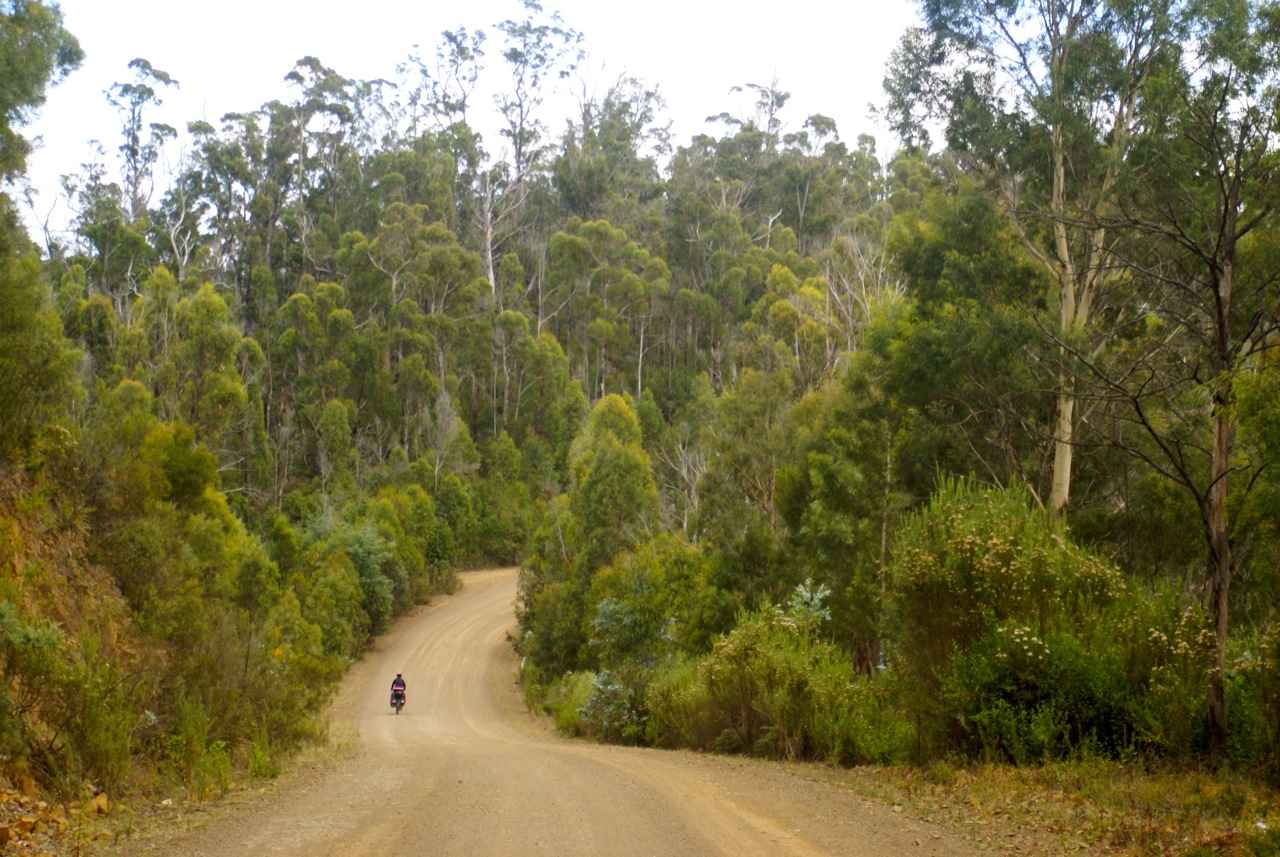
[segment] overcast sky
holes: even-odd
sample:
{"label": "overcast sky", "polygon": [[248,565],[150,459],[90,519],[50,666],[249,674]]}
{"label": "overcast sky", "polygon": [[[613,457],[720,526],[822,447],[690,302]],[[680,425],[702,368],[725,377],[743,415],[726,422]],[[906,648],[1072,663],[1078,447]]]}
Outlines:
{"label": "overcast sky", "polygon": [[[52,210],[54,224],[66,219],[66,211],[55,209],[58,178],[92,159],[90,141],[101,140],[114,176],[121,121],[102,93],[115,82],[133,79],[127,63],[140,56],[178,80],[179,87],[162,92],[164,104],[146,118],[182,128],[199,117],[214,123],[228,111],[248,111],[290,94],[282,79],[298,59],[311,55],[346,78],[395,78],[395,66],[416,49],[431,57],[443,29],[486,30],[486,66],[491,85],[502,76],[498,22],[527,15],[518,0],[472,0],[462,3],[433,0],[312,0],[223,0],[198,4],[168,0],[61,0],[65,23],[87,54],[81,67],[49,93],[48,101],[24,134],[42,139],[29,164],[29,175],[38,193],[33,220],[39,222]],[[595,0],[543,0],[546,12],[560,11],[565,25],[582,32],[589,57],[582,67],[589,80],[614,81],[623,72],[656,86],[666,101],[676,146],[708,128],[704,117],[726,111],[745,116],[741,97],[729,94],[732,86],[772,83],[792,95],[782,115],[787,130],[798,130],[808,116],[818,112],[836,119],[842,139],[852,144],[862,132],[876,135],[882,157],[895,143],[868,115],[868,104],[880,101],[885,64],[901,33],[917,19],[912,0],[879,0],[875,3],[822,0],[744,0],[734,3],[699,0],[642,0],[630,3]],[[549,105],[541,119],[558,133],[568,115],[565,103]],[[482,129],[492,101],[475,100],[471,120]],[[499,140],[486,133],[489,150],[496,151]]]}

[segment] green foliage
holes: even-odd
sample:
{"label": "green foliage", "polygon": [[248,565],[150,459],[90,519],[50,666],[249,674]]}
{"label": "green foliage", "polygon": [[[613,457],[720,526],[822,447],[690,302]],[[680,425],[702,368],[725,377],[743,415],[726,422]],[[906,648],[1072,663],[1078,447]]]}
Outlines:
{"label": "green foliage", "polygon": [[1165,757],[1186,758],[1203,749],[1205,733],[1205,704],[1204,671],[1210,659],[1212,637],[1204,627],[1203,617],[1197,606],[1176,591],[1155,589],[1140,601],[1130,601],[1109,630],[1126,663],[1126,671],[1132,685],[1141,694],[1136,696],[1135,733],[1139,745]]}
{"label": "green foliage", "polygon": [[634,682],[622,680],[607,669],[594,674],[589,695],[579,709],[579,730],[585,735],[614,743],[634,744],[639,742],[645,731],[645,713]]}
{"label": "green foliage", "polygon": [[697,549],[669,537],[660,537],[618,557],[613,564],[600,571],[593,581],[590,596],[594,617],[590,621],[589,644],[596,662],[607,668],[616,669],[631,664],[646,672],[681,653],[695,654],[708,651],[715,635],[731,626],[733,602],[712,584],[713,567]]}
{"label": "green foliage", "polygon": [[816,630],[821,624],[830,620],[832,615],[830,610],[824,603],[831,593],[830,588],[823,584],[814,584],[813,579],[806,579],[794,592],[788,606],[787,615],[802,631],[811,632]]}
{"label": "green foliage", "polygon": [[479,553],[488,561],[506,565],[516,564],[524,555],[526,544],[532,533],[534,511],[532,498],[527,487],[520,479],[521,460],[520,453],[509,435],[504,430],[485,448],[484,463],[487,478],[477,489],[477,535]]}
{"label": "green foliage", "polygon": [[231,761],[224,741],[213,741],[196,760],[192,777],[193,790],[197,795],[204,796],[216,790],[217,797],[224,795],[230,783]]}
{"label": "green foliage", "polygon": [[370,618],[363,608],[366,596],[376,600],[381,596],[389,596],[376,578],[371,578],[369,592],[363,588],[359,570],[338,544],[318,543],[309,549],[296,572],[292,584],[298,591],[304,617],[319,626],[325,653],[350,658],[356,657],[369,638]]}
{"label": "green foliage", "polygon": [[45,713],[65,737],[64,786],[71,790],[76,782],[90,776],[102,787],[116,793],[125,782],[132,763],[133,733],[143,717],[139,696],[142,689],[138,679],[124,674],[111,654],[105,651],[98,640],[86,634],[80,641],[81,659],[72,662],[62,678],[55,703]]}
{"label": "green foliage", "polygon": [[261,779],[274,779],[279,776],[281,769],[279,761],[274,754],[269,740],[263,738],[253,741],[251,754],[247,764],[249,775]]}
{"label": "green foliage", "polygon": [[885,715],[878,688],[871,680],[856,681],[849,656],[795,623],[776,607],[742,617],[734,630],[717,641],[709,655],[698,662],[683,661],[666,670],[649,688],[650,713],[646,734],[649,741],[664,746],[688,746],[706,750],[741,752],[778,758],[811,758],[842,764],[891,761],[905,757],[906,734],[894,725],[895,717]]}
{"label": "green foliage", "polygon": [[591,588],[598,571],[639,541],[642,530],[651,524],[657,510],[657,494],[648,458],[641,445],[641,431],[634,412],[624,398],[613,394],[601,400],[592,411],[583,434],[575,443],[571,463],[571,487],[564,499],[553,503],[542,526],[535,532],[530,559],[522,584],[522,629],[530,634],[524,642],[536,668],[552,676],[584,667],[591,661],[587,646]]}
{"label": "green foliage", "polygon": [[47,700],[47,688],[55,686],[59,675],[61,634],[52,623],[31,623],[23,620],[16,605],[6,593],[0,600],[0,664],[9,680],[0,690],[0,757],[21,758],[27,754],[32,736],[28,734],[27,716]]}
{"label": "green foliage", "polygon": [[1139,748],[1177,756],[1200,744],[1203,726],[1203,673],[1209,645],[1194,609],[1175,592],[1129,590],[1116,571],[1074,545],[1017,491],[995,491],[964,483],[944,482],[928,508],[912,518],[901,533],[893,567],[894,665],[911,688],[904,704],[922,717],[922,744],[928,754],[955,752],[1024,764],[1082,754],[1118,756]]}
{"label": "green foliage", "polygon": [[645,736],[648,743],[657,746],[671,748],[712,748],[718,735],[718,722],[712,714],[712,704],[708,687],[700,680],[698,659],[685,658],[652,675],[647,688],[649,711]]}
{"label": "green foliage", "polygon": [[[0,195],[0,460],[17,456],[29,450],[39,432],[53,421],[73,400],[75,392],[74,368],[77,354],[63,335],[57,315],[51,310],[39,280],[38,262],[33,252],[15,253],[16,224],[7,198]],[[0,121],[0,172],[6,155],[5,126]],[[0,16],[0,41],[11,36],[3,28],[8,26]]]}
{"label": "green foliage", "polygon": [[568,673],[554,684],[549,691],[543,704],[545,709],[550,713],[557,728],[562,732],[572,735],[579,735],[585,732],[581,722],[582,712],[590,697],[595,680],[592,673]]}
{"label": "green foliage", "polygon": [[15,0],[0,7],[0,137],[0,178],[8,179],[23,171],[29,145],[15,129],[29,119],[32,110],[44,103],[46,89],[78,66],[84,55],[76,39],[63,28],[62,13],[56,4],[47,4],[38,0]]}
{"label": "green foliage", "polygon": [[[455,566],[521,563],[518,615],[525,673],[565,729],[605,739],[848,762],[898,762],[956,753],[1029,762],[1088,753],[1193,757],[1204,745],[1208,636],[1187,581],[1204,567],[1197,505],[1169,477],[1199,479],[1209,397],[1239,425],[1229,503],[1233,630],[1227,673],[1234,763],[1276,776],[1278,722],[1273,630],[1279,535],[1274,321],[1275,242],[1262,97],[1274,87],[1273,34],[1255,7],[1082,6],[1061,40],[1017,23],[1030,5],[939,0],[895,56],[889,82],[892,119],[906,135],[921,133],[925,99],[935,97],[956,152],[902,151],[884,172],[872,138],[847,145],[824,115],[787,125],[788,92],[753,85],[756,115],[716,117],[722,127],[670,152],[654,93],[629,80],[584,103],[556,146],[533,119],[538,79],[572,61],[579,34],[540,14],[500,24],[515,89],[500,98],[512,160],[491,159],[465,117],[482,58],[480,33],[445,33],[439,68],[399,88],[348,79],[308,58],[291,71],[292,96],[192,128],[193,155],[150,211],[139,192],[172,130],[141,119],[169,76],[138,59],[136,80],[108,90],[125,121],[124,175],[98,163],[74,179],[75,235],[42,265],[0,196],[0,456],[45,481],[16,540],[82,557],[126,602],[100,635],[59,636],[44,613],[0,599],[0,754],[25,754],[55,731],[64,742],[38,761],[49,781],[82,775],[123,780],[132,762],[158,758],[196,792],[218,791],[237,762],[268,776],[284,752],[322,729],[315,719],[346,666],[402,613],[452,584]],[[1055,335],[1105,368],[1152,342],[1169,342],[1172,359],[1128,375],[1150,390],[1186,389],[1147,412],[1178,459],[1161,469],[1103,396],[1077,408],[1075,422],[1144,455],[1075,443],[1069,533],[1032,508],[1052,490],[1054,398],[1074,382],[1042,315],[1080,313]],[[1211,211],[1213,158],[1187,143],[1248,129],[1240,183],[1233,254],[1236,312],[1225,357],[1167,333],[1220,314],[1144,282],[1152,269],[1195,287],[1202,264],[1116,220],[1115,193],[1193,242]],[[17,175],[27,147],[15,131],[80,54],[52,5],[0,1],[0,175]],[[1002,56],[999,45],[1066,58],[1043,89],[1012,67],[938,64],[950,56]],[[1197,15],[1189,34],[1216,65],[1195,78],[1176,68],[1171,13]],[[32,687],[63,691],[90,728],[61,722]],[[1086,255],[1105,219],[1110,269]],[[57,582],[77,575],[44,558],[32,564]],[[1240,116],[1196,135],[1196,118]],[[1115,66],[1134,32],[1133,67]],[[969,474],[1009,490],[978,489]]]}
{"label": "green foliage", "polygon": [[[713,633],[729,625],[733,603],[710,584],[711,566],[697,550],[665,536],[622,555],[596,575],[582,611],[588,618],[581,634],[572,636],[580,663],[589,664],[595,671],[589,696],[582,707],[580,727],[589,734],[611,741],[637,743],[644,739],[648,714],[648,687],[655,674],[689,653],[707,651]],[[576,591],[573,587],[552,589],[558,599],[573,597]],[[567,634],[553,625],[549,633],[554,640]],[[535,646],[540,642],[536,630],[531,639]]]}
{"label": "green foliage", "polygon": [[1076,755],[1116,756],[1130,747],[1134,736],[1132,691],[1114,650],[1096,654],[1086,651],[1076,638],[1065,633],[1052,633],[1043,640],[1027,627],[1010,624],[996,627],[966,651],[958,652],[942,670],[940,692],[932,716],[933,722],[953,724],[950,749],[1023,765]]}
{"label": "green foliage", "polygon": [[1280,626],[1273,625],[1253,641],[1253,645],[1240,653],[1228,682],[1228,701],[1235,719],[1229,745],[1232,757],[1237,763],[1262,769],[1272,781],[1280,780]]}
{"label": "green foliage", "polygon": [[471,492],[466,483],[456,476],[451,475],[443,479],[432,494],[436,510],[436,515],[446,530],[438,539],[439,549],[449,547],[448,560],[453,563],[465,562],[476,555],[478,518]]}
{"label": "green foliage", "polygon": [[1025,491],[1015,487],[1004,491],[980,488],[972,482],[944,479],[926,509],[912,516],[899,533],[891,570],[896,647],[901,666],[928,696],[932,691],[943,668],[955,651],[966,651],[997,625],[1012,623],[1028,626],[1041,640],[1054,632],[1081,629],[1127,593],[1119,571],[1069,543],[1063,530],[1052,525],[1043,513],[1032,508]]}
{"label": "green foliage", "polygon": [[1280,854],[1280,829],[1277,825],[1280,820],[1275,812],[1267,812],[1266,818],[1254,819],[1252,824],[1246,824],[1243,828],[1243,838],[1249,854],[1255,857],[1275,857]]}
{"label": "green foliage", "polygon": [[[383,634],[388,629],[392,611],[393,581],[387,573],[394,559],[387,545],[371,526],[356,527],[343,527],[329,534],[324,540],[329,550],[341,555],[349,561],[357,573],[362,594],[361,606],[367,621],[367,635]],[[356,639],[351,652],[353,656],[368,639]]]}

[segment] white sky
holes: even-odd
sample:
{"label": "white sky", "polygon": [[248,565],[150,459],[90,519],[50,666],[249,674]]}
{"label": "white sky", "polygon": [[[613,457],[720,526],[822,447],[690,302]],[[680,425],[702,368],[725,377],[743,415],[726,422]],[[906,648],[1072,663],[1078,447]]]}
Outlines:
{"label": "white sky", "polygon": [[[417,47],[430,64],[441,30],[486,30],[486,74],[490,86],[499,86],[504,73],[497,22],[527,16],[518,0],[361,0],[339,3],[334,0],[225,0],[200,4],[169,0],[60,0],[66,26],[79,40],[86,56],[82,66],[52,91],[35,121],[20,131],[29,138],[41,137],[40,147],[29,160],[29,177],[38,194],[28,220],[38,241],[38,222],[65,223],[69,214],[57,204],[58,178],[92,159],[89,140],[101,141],[114,176],[121,123],[102,93],[114,83],[133,80],[127,63],[140,56],[178,80],[179,87],[162,92],[163,105],[145,117],[183,129],[190,120],[204,118],[215,125],[224,112],[252,110],[273,99],[291,95],[282,79],[298,59],[310,54],[346,78],[395,78],[395,67]],[[704,118],[721,112],[748,115],[741,96],[730,95],[731,86],[772,83],[792,95],[782,115],[787,130],[798,130],[809,115],[819,113],[835,118],[842,138],[852,146],[859,134],[874,134],[883,158],[896,144],[868,115],[868,104],[882,100],[881,84],[889,54],[916,17],[912,0],[879,0],[875,3],[828,0],[745,0],[735,3],[700,0],[644,0],[628,3],[599,0],[542,0],[546,12],[560,11],[565,25],[582,32],[589,57],[583,71],[610,83],[624,72],[657,87],[666,101],[676,147],[707,129]],[[549,104],[540,117],[557,135],[569,114],[566,104]],[[483,131],[493,102],[477,93],[470,118]],[[485,133],[487,149],[498,150],[497,134]]]}

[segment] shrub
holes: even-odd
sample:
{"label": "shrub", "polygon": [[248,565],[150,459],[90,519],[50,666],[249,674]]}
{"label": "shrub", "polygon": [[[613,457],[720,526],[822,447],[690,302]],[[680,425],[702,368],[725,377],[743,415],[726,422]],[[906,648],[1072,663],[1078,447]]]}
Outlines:
{"label": "shrub", "polygon": [[248,773],[255,778],[266,779],[273,779],[279,776],[281,768],[269,738],[264,735],[260,735],[257,740],[253,741],[247,765]]}
{"label": "shrub", "polygon": [[27,753],[29,736],[23,712],[35,710],[55,681],[62,635],[52,623],[29,623],[24,621],[17,607],[7,596],[0,598],[0,668],[7,680],[0,683],[0,758],[19,758]]}
{"label": "shrub", "polygon": [[715,611],[720,592],[711,585],[711,565],[698,549],[665,535],[621,554],[592,578],[589,600],[589,647],[599,665],[615,669],[633,663],[649,671],[680,653],[704,652],[709,646],[707,614]]}
{"label": "shrub", "polygon": [[711,713],[711,700],[706,686],[700,678],[698,661],[686,659],[672,664],[653,678],[647,688],[649,712],[645,734],[647,743],[657,746],[671,748],[711,749],[718,732]]}
{"label": "shrub", "polygon": [[1136,745],[1164,756],[1186,756],[1206,745],[1205,671],[1211,659],[1212,636],[1206,627],[1202,610],[1192,604],[1181,604],[1182,597],[1179,593],[1155,591],[1129,603],[1124,615],[1108,625],[1116,646],[1121,647],[1129,680],[1135,688],[1134,720]]}
{"label": "shrub", "polygon": [[888,678],[882,674],[857,678],[847,652],[820,640],[776,607],[743,616],[737,628],[716,642],[710,655],[699,661],[681,660],[659,673],[646,687],[648,711],[645,740],[659,746],[746,753],[788,759],[818,759],[836,764],[897,763],[907,760],[913,731],[888,701]]}
{"label": "shrub", "polygon": [[816,640],[776,607],[745,616],[736,629],[715,643],[711,653],[699,666],[698,676],[706,687],[709,714],[722,747],[738,746],[748,752],[780,758],[816,758],[852,760],[856,757],[860,725],[853,686],[854,672],[848,657],[832,645]]}
{"label": "shrub", "polygon": [[891,568],[894,664],[911,690],[906,704],[929,719],[923,724],[931,753],[958,750],[969,755],[992,755],[1023,761],[1055,756],[1087,747],[1116,750],[1132,736],[1132,699],[1123,655],[1101,631],[1124,612],[1118,606],[1131,600],[1118,571],[1069,542],[1064,531],[1031,505],[1025,489],[991,490],[969,482],[945,480],[926,509],[911,518],[901,532]]}
{"label": "shrub", "polygon": [[930,694],[937,685],[937,673],[956,649],[965,649],[982,637],[993,623],[1015,621],[1032,628],[1040,637],[1059,628],[1076,627],[1126,593],[1119,571],[1069,543],[1062,528],[1053,524],[1043,512],[1032,508],[1025,489],[1014,487],[1003,491],[982,488],[971,482],[944,480],[925,511],[911,517],[899,535],[891,568],[896,643],[904,666],[922,681]]}
{"label": "shrub", "polygon": [[581,720],[581,712],[588,702],[594,686],[595,676],[590,672],[568,673],[552,686],[545,696],[543,703],[544,710],[551,714],[558,729],[565,734],[574,735],[587,734]]}
{"label": "shrub", "polygon": [[68,665],[54,721],[65,738],[70,767],[68,774],[79,778],[92,777],[99,786],[113,792],[125,782],[131,763],[133,729],[142,717],[136,697],[140,685],[127,679],[109,653],[103,652],[97,640],[88,634],[81,638],[82,659]]}
{"label": "shrub", "polygon": [[1280,625],[1274,625],[1251,641],[1252,645],[1237,657],[1235,668],[1228,673],[1228,709],[1232,717],[1228,748],[1233,758],[1240,762],[1256,764],[1273,780],[1280,780]]}
{"label": "shrub", "polygon": [[632,744],[639,743],[644,737],[647,711],[644,701],[644,682],[634,675],[619,675],[605,670],[594,675],[589,696],[586,701],[579,709],[580,725],[585,734],[611,742]]}
{"label": "shrub", "polygon": [[1131,721],[1131,689],[1115,659],[1087,653],[1074,637],[1060,632],[1042,640],[1026,627],[1006,624],[995,628],[976,645],[956,655],[944,670],[932,722],[950,724],[953,733],[949,745],[971,756],[1027,764],[1084,752],[1113,755],[1128,744],[1134,731]]}
{"label": "shrub", "polygon": [[192,772],[193,791],[200,797],[204,797],[215,791],[220,796],[224,795],[230,783],[231,760],[227,752],[225,742],[219,740],[211,743],[197,758]]}

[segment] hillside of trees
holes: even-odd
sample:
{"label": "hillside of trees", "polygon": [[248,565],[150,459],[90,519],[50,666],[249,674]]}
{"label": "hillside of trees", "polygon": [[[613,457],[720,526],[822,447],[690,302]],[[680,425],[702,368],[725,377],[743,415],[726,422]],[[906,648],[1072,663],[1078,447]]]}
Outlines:
{"label": "hillside of trees", "polygon": [[[1277,156],[1280,8],[1257,0],[1174,2],[935,0],[893,53],[882,111],[903,143],[888,155],[823,116],[791,117],[779,85],[752,85],[754,114],[717,116],[692,140],[671,140],[656,88],[624,77],[563,119],[543,116],[544,88],[577,59],[583,36],[531,1],[517,20],[443,33],[433,54],[405,62],[399,82],[352,80],[310,56],[288,71],[293,96],[186,128],[186,155],[172,172],[158,168],[180,133],[149,118],[174,80],[141,58],[105,89],[122,123],[112,157],[65,171],[75,238],[28,235],[11,192],[0,199],[0,775],[65,791],[181,781],[197,792],[225,784],[233,768],[269,776],[284,753],[324,728],[318,717],[345,668],[401,613],[454,586],[459,568],[520,564],[519,637],[528,694],[566,729],[605,740],[855,764],[970,758],[1027,764],[1082,755],[1184,760],[1280,778],[1280,371],[1274,346],[1280,317]],[[0,178],[21,179],[29,146],[21,127],[82,52],[50,0],[0,0]],[[480,75],[501,80],[496,138],[475,131]]]}

